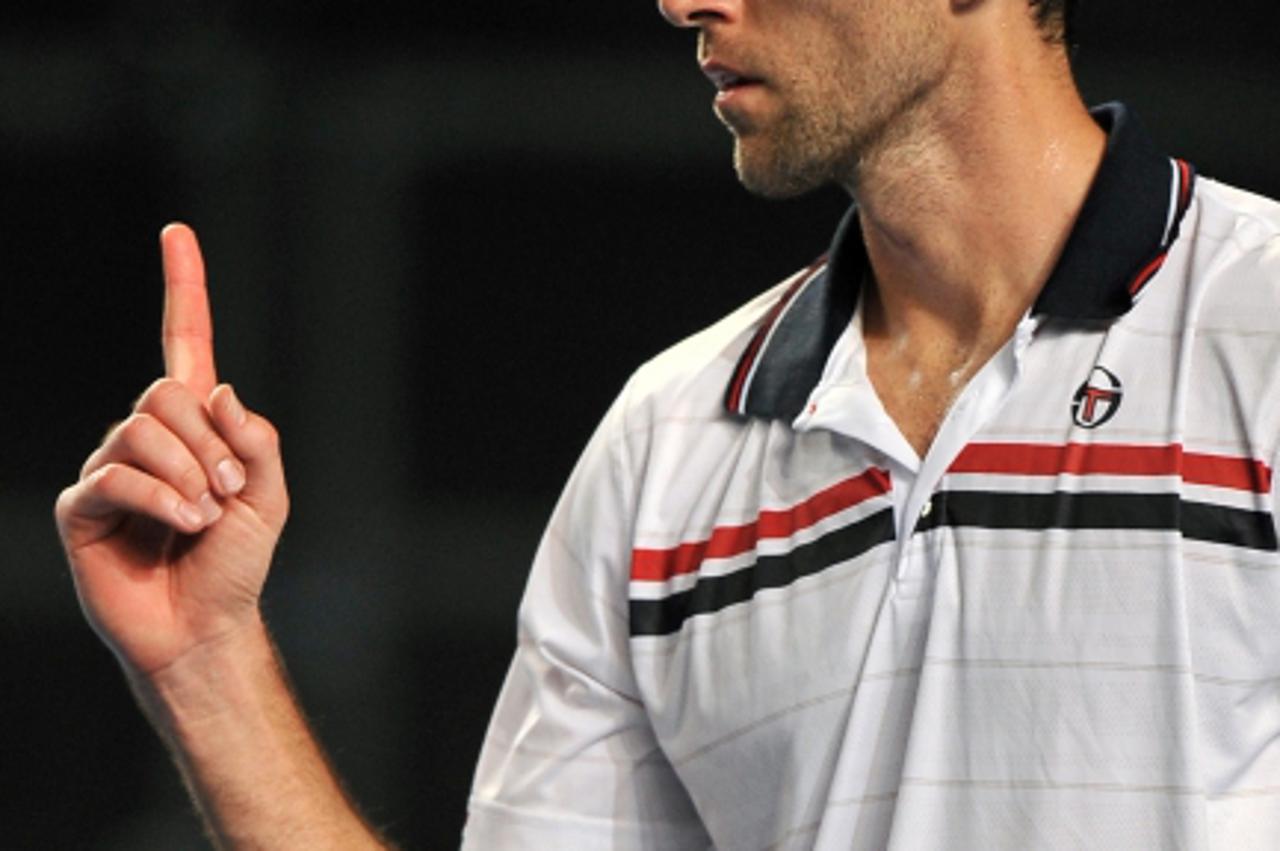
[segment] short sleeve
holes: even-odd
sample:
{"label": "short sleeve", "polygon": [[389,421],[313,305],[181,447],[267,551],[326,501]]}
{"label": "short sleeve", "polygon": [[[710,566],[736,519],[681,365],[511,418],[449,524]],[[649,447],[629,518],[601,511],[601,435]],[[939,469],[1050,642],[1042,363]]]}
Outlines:
{"label": "short sleeve", "polygon": [[1273,525],[1275,529],[1277,540],[1280,540],[1280,451],[1273,457],[1269,472],[1270,496],[1270,503]]}
{"label": "short sleeve", "polygon": [[640,698],[630,662],[627,599],[635,476],[629,466],[624,423],[625,393],[593,436],[563,492],[537,552],[518,617],[518,645],[484,742],[470,798],[462,846],[469,851],[516,849],[706,849],[712,845],[686,792],[657,743]]}

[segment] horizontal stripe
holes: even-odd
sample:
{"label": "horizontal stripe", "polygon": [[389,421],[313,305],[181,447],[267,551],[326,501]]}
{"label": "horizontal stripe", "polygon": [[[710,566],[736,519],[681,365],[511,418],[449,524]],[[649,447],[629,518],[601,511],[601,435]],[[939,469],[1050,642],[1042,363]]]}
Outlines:
{"label": "horizontal stripe", "polygon": [[675,768],[680,768],[715,751],[787,719],[834,702],[845,702],[858,688],[858,683],[852,683],[833,690],[804,699],[751,721],[699,746],[688,753],[670,755],[671,763]]}
{"label": "horizontal stripe", "polygon": [[1206,794],[1204,787],[1169,784],[1154,784],[1111,782],[1077,782],[1036,779],[987,779],[907,777],[902,778],[901,787],[931,787],[941,789],[969,789],[993,791],[1008,791],[1013,790],[1055,792],[1078,792],[1100,794],[1133,794],[1179,796],[1202,796]]}
{"label": "horizontal stripe", "polygon": [[952,473],[979,473],[1047,476],[1064,474],[1079,475],[1101,474],[1143,476],[1179,476],[1188,483],[1222,487],[1262,494],[1270,493],[1272,485],[1272,471],[1268,465],[1255,459],[1242,457],[1186,452],[1180,444],[1150,445],[1072,443],[1064,444],[974,443],[965,448],[948,470]]}
{"label": "horizontal stripe", "polygon": [[1199,683],[1226,688],[1253,688],[1280,683],[1280,675],[1250,678],[1232,677],[1196,671],[1187,665],[1177,664],[1145,664],[1117,661],[948,658],[925,657],[924,665],[977,670],[1008,670],[1053,671],[1070,670],[1125,674],[1142,673],[1176,676],[1189,676]]}
{"label": "horizontal stripe", "polygon": [[786,539],[828,517],[857,505],[871,498],[889,493],[891,486],[888,471],[873,468],[857,476],[838,483],[789,508],[761,511],[756,520],[745,524],[717,527],[706,540],[681,544],[667,549],[638,548],[632,553],[631,580],[663,582],[676,576],[695,572],[706,559],[728,558],[751,551],[762,539]]}
{"label": "horizontal stripe", "polygon": [[1175,493],[1066,493],[1036,494],[981,491],[944,491],[935,495],[930,513],[919,522],[917,532],[942,526],[1041,531],[1051,529],[1075,530],[1094,529],[1177,531],[1185,538],[1275,553],[1278,549],[1274,522],[1270,513],[1183,500]]}
{"label": "horizontal stripe", "polygon": [[630,600],[630,631],[632,636],[668,635],[679,631],[689,618],[718,611],[753,598],[759,591],[787,586],[799,579],[847,562],[894,538],[893,510],[886,508],[786,553],[758,557],[753,565],[724,576],[700,578],[694,588],[657,600]]}

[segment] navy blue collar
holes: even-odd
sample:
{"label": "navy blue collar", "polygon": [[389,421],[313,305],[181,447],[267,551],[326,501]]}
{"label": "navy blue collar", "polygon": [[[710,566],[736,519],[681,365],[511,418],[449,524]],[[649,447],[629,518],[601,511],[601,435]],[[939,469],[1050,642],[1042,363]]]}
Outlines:
{"label": "navy blue collar", "polygon": [[[1191,199],[1194,173],[1188,164],[1160,153],[1125,106],[1113,103],[1092,110],[1093,117],[1108,133],[1106,152],[1059,261],[1034,304],[1032,313],[1067,320],[1113,320],[1131,309],[1135,297],[1161,266]],[[832,347],[853,317],[861,284],[870,270],[855,206],[842,220],[826,260],[819,261],[784,294],[765,319],[740,360],[724,400],[731,413],[791,421],[799,414],[822,374]]]}

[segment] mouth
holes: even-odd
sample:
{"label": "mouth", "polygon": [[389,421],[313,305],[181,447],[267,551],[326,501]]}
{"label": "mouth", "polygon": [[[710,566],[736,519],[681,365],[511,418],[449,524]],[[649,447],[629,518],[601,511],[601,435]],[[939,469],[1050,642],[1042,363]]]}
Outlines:
{"label": "mouth", "polygon": [[744,72],[719,62],[709,60],[702,63],[701,67],[704,74],[712,83],[718,91],[723,94],[748,86],[762,84],[764,79],[751,76]]}

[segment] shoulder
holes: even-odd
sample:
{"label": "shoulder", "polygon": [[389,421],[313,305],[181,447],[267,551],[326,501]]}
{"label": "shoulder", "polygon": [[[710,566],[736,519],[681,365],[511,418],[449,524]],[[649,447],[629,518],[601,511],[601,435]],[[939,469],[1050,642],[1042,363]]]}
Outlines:
{"label": "shoulder", "polygon": [[662,419],[718,419],[725,416],[724,399],[728,385],[744,351],[760,326],[789,289],[813,267],[798,271],[740,306],[718,321],[671,346],[642,365],[633,373],[618,401],[630,429],[647,429]]}
{"label": "shoulder", "polygon": [[[814,269],[814,265],[797,272],[744,303],[719,320],[662,351],[634,371],[601,420],[578,461],[565,492],[567,498],[585,482],[608,482],[616,497],[628,501],[636,496],[632,491],[657,451],[666,459],[700,448],[704,453],[712,446],[727,446],[744,422],[728,413],[724,403],[730,380],[746,348],[790,288]],[[599,492],[585,500],[601,502]]]}
{"label": "shoulder", "polygon": [[642,493],[656,469],[663,476],[689,471],[691,455],[704,462],[732,445],[742,422],[727,413],[723,403],[728,383],[744,349],[789,286],[803,274],[799,272],[748,301],[718,321],[661,352],[634,371],[589,440],[567,482],[549,525],[549,547],[559,547],[573,554],[567,560],[578,565],[612,565],[611,569],[592,573],[601,581],[626,582],[632,525]]}
{"label": "shoulder", "polygon": [[[1280,201],[1209,179],[1201,178],[1197,184],[1197,204],[1199,208],[1195,224],[1195,240],[1199,253],[1215,262],[1216,269],[1228,267],[1239,273],[1253,269],[1275,281],[1275,274],[1280,271]],[[1213,272],[1214,268],[1206,268],[1205,272]]]}
{"label": "shoulder", "polygon": [[1280,356],[1280,202],[1209,179],[1197,180],[1195,203],[1170,256],[1175,273],[1181,272],[1182,286],[1169,287],[1153,304],[1157,312],[1144,314],[1155,319],[1147,328],[1163,332],[1169,351],[1185,371],[1187,404],[1182,425],[1186,441],[1209,446],[1233,445],[1270,462],[1280,447],[1280,374],[1274,367]]}
{"label": "shoulder", "polygon": [[1280,201],[1209,178],[1202,177],[1197,180],[1196,189],[1197,199],[1203,209],[1204,220],[1202,226],[1226,228],[1233,232],[1263,237],[1267,234],[1280,233]]}
{"label": "shoulder", "polygon": [[1280,202],[1210,179],[1201,178],[1197,183],[1195,213],[1186,253],[1192,287],[1198,303],[1201,323],[1215,324],[1229,318],[1233,324],[1280,331]]}

